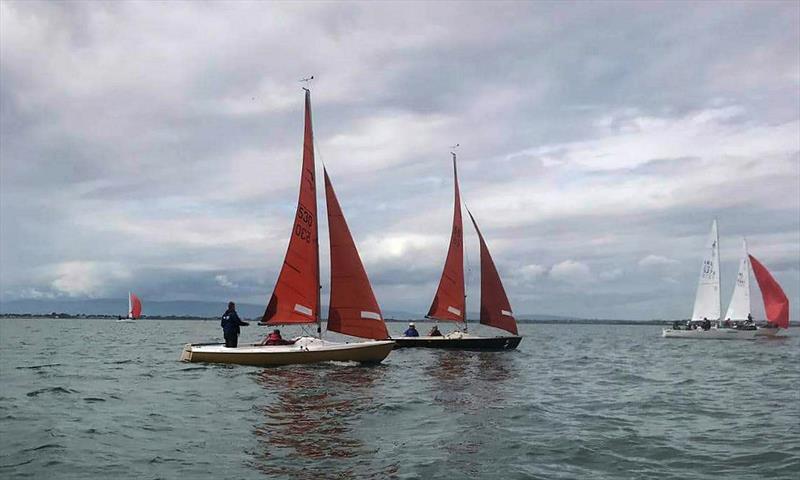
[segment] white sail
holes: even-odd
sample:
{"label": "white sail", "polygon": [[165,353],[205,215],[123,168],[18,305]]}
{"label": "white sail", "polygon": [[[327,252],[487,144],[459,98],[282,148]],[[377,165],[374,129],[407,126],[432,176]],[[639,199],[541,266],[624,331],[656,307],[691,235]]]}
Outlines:
{"label": "white sail", "polygon": [[132,301],[131,292],[129,292],[129,303],[128,314],[127,318],[130,319],[134,318],[133,317],[132,305]]}
{"label": "white sail", "polygon": [[708,240],[706,244],[704,258],[700,274],[694,308],[692,316],[692,320],[719,320],[721,307],[719,265],[719,239],[716,219],[714,220]]}
{"label": "white sail", "polygon": [[750,296],[750,287],[749,283],[750,269],[746,240],[743,240],[743,254],[740,263],[736,282],[729,306],[724,319],[737,320],[746,320],[751,313]]}

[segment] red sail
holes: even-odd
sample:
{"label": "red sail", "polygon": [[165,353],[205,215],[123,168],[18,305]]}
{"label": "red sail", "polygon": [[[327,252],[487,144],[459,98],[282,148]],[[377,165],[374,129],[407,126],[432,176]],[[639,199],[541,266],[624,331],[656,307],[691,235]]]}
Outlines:
{"label": "red sail", "polygon": [[481,289],[480,323],[505,330],[515,335],[518,334],[517,326],[508,299],[497,270],[485,241],[471,212],[467,210],[476,231],[479,237],[480,243]]}
{"label": "red sail", "polygon": [[466,313],[463,260],[463,234],[460,195],[457,176],[456,157],[453,153],[454,185],[455,194],[453,224],[448,253],[438,288],[427,316],[434,319],[441,320],[464,322]]}
{"label": "red sail", "polygon": [[142,304],[140,299],[134,294],[130,292],[130,299],[131,311],[129,312],[130,318],[135,319],[139,319],[141,316],[142,308]]}
{"label": "red sail", "polygon": [[327,330],[358,337],[376,339],[385,339],[389,337],[382,315],[353,239],[326,170],[324,170],[326,200],[330,241],[331,285]]}
{"label": "red sail", "polygon": [[305,98],[305,125],[302,168],[298,204],[293,228],[284,262],[277,281],[262,320],[271,325],[311,323],[318,321],[319,315],[319,256],[314,151],[311,113],[310,92],[306,89]]}
{"label": "red sail", "polygon": [[764,266],[755,258],[749,254],[752,268],[762,294],[767,320],[781,328],[789,328],[789,301],[781,287]]}

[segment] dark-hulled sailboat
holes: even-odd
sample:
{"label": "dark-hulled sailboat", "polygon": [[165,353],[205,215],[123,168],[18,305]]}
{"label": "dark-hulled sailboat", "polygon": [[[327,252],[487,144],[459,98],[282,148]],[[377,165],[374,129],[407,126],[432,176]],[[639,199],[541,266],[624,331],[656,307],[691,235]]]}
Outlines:
{"label": "dark-hulled sailboat", "polygon": [[438,288],[426,318],[459,323],[464,328],[444,336],[399,337],[395,339],[397,348],[416,347],[467,350],[506,350],[515,349],[523,338],[518,335],[517,326],[506,293],[484,238],[472,214],[468,211],[480,241],[481,288],[480,319],[481,324],[507,331],[513,336],[482,337],[468,333],[463,257],[463,228],[460,193],[457,174],[456,154],[451,152],[453,160],[454,180],[454,215],[449,248]]}
{"label": "dark-hulled sailboat", "polygon": [[389,335],[356,247],[326,170],[324,175],[330,239],[331,283],[328,330],[373,341],[350,343],[331,342],[322,339],[320,312],[320,271],[314,150],[310,100],[310,91],[305,89],[305,125],[302,167],[298,204],[292,233],[282,268],[261,322],[269,326],[317,324],[318,337],[300,336],[288,345],[268,345],[252,344],[231,348],[218,344],[186,344],[180,359],[192,362],[211,362],[256,365],[279,365],[313,363],[327,361],[352,361],[368,363],[381,362],[392,350],[394,342],[387,339]]}

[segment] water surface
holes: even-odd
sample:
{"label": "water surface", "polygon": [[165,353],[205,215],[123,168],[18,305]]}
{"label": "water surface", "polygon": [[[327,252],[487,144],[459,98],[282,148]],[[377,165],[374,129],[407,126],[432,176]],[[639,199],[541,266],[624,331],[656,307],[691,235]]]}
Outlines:
{"label": "water surface", "polygon": [[[217,321],[143,321],[128,324],[102,320],[0,319],[0,478],[289,478],[575,478],[732,479],[797,478],[800,467],[800,340],[795,329],[789,339],[733,342],[665,340],[654,326],[554,325],[520,325],[525,338],[517,351],[493,353],[448,352],[406,349],[393,352],[382,365],[367,367],[341,363],[273,368],[190,364],[177,362],[183,342],[222,339]],[[265,329],[245,327],[242,341],[252,340]],[[398,335],[406,325],[390,323],[390,330]]]}

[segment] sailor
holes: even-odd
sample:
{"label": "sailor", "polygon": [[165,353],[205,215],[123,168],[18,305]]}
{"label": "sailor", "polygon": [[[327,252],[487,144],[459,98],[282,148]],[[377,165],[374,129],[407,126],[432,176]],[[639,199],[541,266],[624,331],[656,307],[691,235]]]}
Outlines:
{"label": "sailor", "polygon": [[414,322],[410,322],[409,324],[409,328],[404,332],[404,336],[407,337],[419,337],[419,332],[416,330]]}
{"label": "sailor", "polygon": [[437,325],[434,325],[431,329],[428,334],[428,336],[442,336],[442,334],[439,330]]}
{"label": "sailor", "polygon": [[283,339],[279,329],[274,329],[264,340],[261,344],[270,346],[279,345],[286,345],[293,344],[295,341],[288,341]]}
{"label": "sailor", "polygon": [[236,348],[238,344],[238,337],[240,333],[240,326],[246,326],[250,324],[241,320],[235,310],[235,303],[229,301],[228,308],[222,317],[221,326],[223,329],[225,341],[225,346],[229,348]]}

